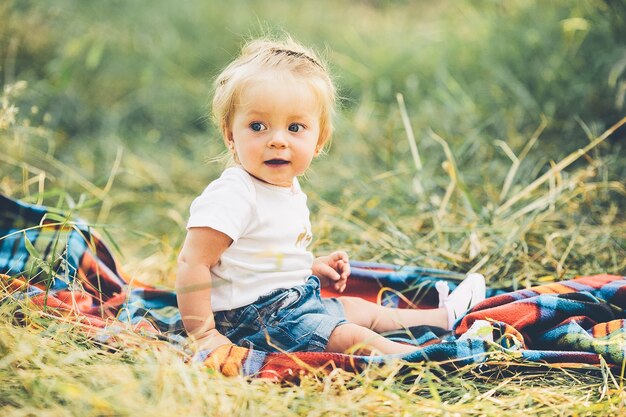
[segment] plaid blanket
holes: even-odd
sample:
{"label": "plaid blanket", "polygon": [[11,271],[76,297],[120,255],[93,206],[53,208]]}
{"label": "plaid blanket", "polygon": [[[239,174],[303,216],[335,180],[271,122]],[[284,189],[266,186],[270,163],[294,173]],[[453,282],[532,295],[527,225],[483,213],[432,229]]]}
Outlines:
{"label": "plaid blanket", "polygon": [[[605,362],[616,369],[624,364],[626,348],[626,277],[601,274],[516,291],[488,290],[489,297],[457,322],[452,332],[423,326],[387,334],[387,337],[415,345],[417,350],[409,355],[368,357],[330,353],[268,353],[235,346],[223,346],[213,351],[199,351],[193,358],[224,374],[293,379],[303,372],[329,371],[336,368],[357,372],[367,367],[399,359],[408,362],[435,361],[456,366],[496,362],[503,357],[530,364],[547,363],[569,366],[598,365]],[[72,320],[93,334],[96,340],[106,343],[129,332],[147,337],[164,339],[183,350],[188,348],[174,292],[143,284],[124,275],[111,252],[90,226],[63,213],[46,207],[28,204],[0,195],[0,281],[5,299],[28,299],[32,304],[66,320]],[[352,261],[352,274],[345,294],[364,298],[400,308],[431,307],[437,302],[434,282],[442,278],[453,284],[463,278],[463,274],[443,270]],[[328,289],[323,296],[334,295]]]}

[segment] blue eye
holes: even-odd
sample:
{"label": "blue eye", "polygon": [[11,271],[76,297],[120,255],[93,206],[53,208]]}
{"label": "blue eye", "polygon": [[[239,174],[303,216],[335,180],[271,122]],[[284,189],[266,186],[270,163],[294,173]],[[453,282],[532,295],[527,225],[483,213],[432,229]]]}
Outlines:
{"label": "blue eye", "polygon": [[263,123],[258,122],[254,122],[250,124],[251,131],[252,130],[258,132],[265,130],[266,130],[266,128],[263,124]]}
{"label": "blue eye", "polygon": [[303,128],[304,130],[304,126],[298,123],[293,123],[289,125],[288,130],[295,133],[300,132]]}

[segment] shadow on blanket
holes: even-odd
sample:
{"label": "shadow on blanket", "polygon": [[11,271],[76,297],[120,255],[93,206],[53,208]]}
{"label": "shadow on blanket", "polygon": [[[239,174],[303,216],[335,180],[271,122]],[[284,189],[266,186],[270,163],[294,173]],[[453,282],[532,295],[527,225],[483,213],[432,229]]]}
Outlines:
{"label": "shadow on blanket", "polygon": [[[174,292],[142,284],[124,276],[110,251],[89,226],[53,209],[24,203],[0,195],[0,280],[8,297],[29,298],[35,306],[47,306],[54,314],[80,322],[99,342],[106,342],[124,329],[147,336],[162,338],[184,349],[185,337]],[[386,336],[414,344],[417,350],[401,359],[408,362],[435,361],[459,366],[488,362],[502,356],[503,352],[522,363],[546,363],[568,366],[597,365],[604,361],[616,369],[621,368],[626,350],[625,322],[626,292],[626,277],[610,275],[594,275],[507,293],[490,290],[487,299],[456,323],[453,333],[442,332],[423,326]],[[328,371],[338,367],[356,373],[368,366],[384,363],[399,357],[367,357],[328,353],[268,353],[235,346],[223,346],[212,352],[201,351],[193,358],[226,375],[242,375],[289,379],[309,370]],[[431,307],[435,301],[434,282],[439,279],[458,281],[463,275],[454,272],[414,267],[400,267],[375,263],[352,262],[352,273],[346,293],[401,308],[414,306]]]}

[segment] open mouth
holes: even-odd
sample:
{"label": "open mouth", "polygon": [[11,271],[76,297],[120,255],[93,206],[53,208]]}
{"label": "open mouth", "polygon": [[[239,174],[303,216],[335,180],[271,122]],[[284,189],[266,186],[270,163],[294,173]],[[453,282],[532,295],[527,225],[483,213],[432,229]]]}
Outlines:
{"label": "open mouth", "polygon": [[271,159],[264,162],[264,163],[268,165],[277,166],[284,165],[289,163],[289,161],[280,159]]}

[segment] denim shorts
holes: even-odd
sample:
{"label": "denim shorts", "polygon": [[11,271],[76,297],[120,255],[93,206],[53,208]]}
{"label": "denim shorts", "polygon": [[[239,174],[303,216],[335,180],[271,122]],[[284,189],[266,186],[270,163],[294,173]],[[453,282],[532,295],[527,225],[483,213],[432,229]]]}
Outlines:
{"label": "denim shorts", "polygon": [[217,330],[237,345],[268,352],[324,351],[331,333],[339,325],[347,323],[341,302],[335,298],[320,298],[320,280],[312,275],[305,284],[288,289],[278,289],[262,296],[254,303],[231,310],[215,312],[214,316]]}

